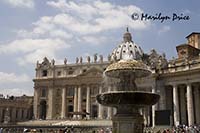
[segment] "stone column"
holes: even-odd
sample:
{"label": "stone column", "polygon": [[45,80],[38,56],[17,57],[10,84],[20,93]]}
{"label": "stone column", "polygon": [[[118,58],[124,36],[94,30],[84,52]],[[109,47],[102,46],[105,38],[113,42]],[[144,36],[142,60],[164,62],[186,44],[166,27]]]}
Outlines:
{"label": "stone column", "polygon": [[[113,111],[112,107],[108,107],[108,111],[107,115],[108,113],[107,119],[111,119],[112,117]],[[111,90],[111,86],[108,87],[108,92],[112,91]]]}
{"label": "stone column", "polygon": [[180,117],[181,115],[180,120],[180,124],[185,124],[186,126],[187,122],[187,113],[186,109],[187,111],[186,106],[186,101],[185,88],[183,87],[181,87],[179,93],[180,91],[180,115],[181,113]]}
{"label": "stone column", "polygon": [[177,126],[180,124],[180,119],[179,110],[179,106],[178,91],[178,87],[175,83],[175,85],[173,85],[173,101],[174,115],[174,125]]}
{"label": "stone column", "polygon": [[[152,108],[152,127],[155,127],[155,106],[157,105],[153,105]],[[153,86],[152,89],[152,93],[155,93],[155,86]]]}
{"label": "stone column", "polygon": [[147,112],[147,126],[150,126],[150,107],[148,107]]}
{"label": "stone column", "polygon": [[62,91],[62,107],[61,114],[61,118],[66,118],[66,88],[63,88]]}
{"label": "stone column", "polygon": [[[79,111],[77,110],[78,100],[78,88],[76,86],[74,89],[74,112],[75,112]],[[76,118],[76,115],[72,116],[75,118]]]}
{"label": "stone column", "polygon": [[195,116],[196,120],[196,124],[200,124],[200,104],[199,91],[199,85],[195,85],[194,88],[195,86],[194,90],[194,94],[195,104],[195,114],[196,118]]}
{"label": "stone column", "polygon": [[24,108],[22,108],[21,111],[21,120],[24,120]]}
{"label": "stone column", "polygon": [[160,98],[158,103],[157,106],[159,106],[159,110],[165,110],[166,108],[166,93],[164,83],[161,79],[161,81],[157,81],[156,86],[158,89],[159,87],[158,91],[159,89]]}
{"label": "stone column", "polygon": [[22,108],[19,108],[18,111],[18,120],[21,121],[22,119]]}
{"label": "stone column", "polygon": [[47,115],[47,119],[52,119],[53,117],[53,107],[54,109],[53,105],[54,107],[53,102],[54,97],[53,94],[53,88],[49,88],[48,91],[48,104]]}
{"label": "stone column", "polygon": [[39,113],[38,108],[39,103],[37,102],[39,101],[38,98],[39,100],[38,88],[35,88],[34,91],[34,119],[39,119],[39,116],[38,111]]}
{"label": "stone column", "polygon": [[[86,100],[86,112],[89,113],[90,113],[90,109],[91,105],[89,104],[91,104],[90,97],[90,87],[88,85],[87,87]],[[90,114],[86,116],[88,117],[87,118],[89,119],[90,118]]]}
{"label": "stone column", "polygon": [[29,109],[25,108],[24,110],[24,114],[23,117],[24,115],[24,120],[27,120],[28,119],[27,116],[28,111],[27,110]]}
{"label": "stone column", "polygon": [[192,88],[191,83],[188,83],[187,86],[187,104],[188,118],[188,124],[189,126],[194,124],[194,116],[193,101]]}
{"label": "stone column", "polygon": [[[82,112],[82,90],[80,89],[82,89],[80,85],[78,88],[78,112]],[[80,114],[78,117],[78,118],[82,118]]]}
{"label": "stone column", "polygon": [[142,111],[143,116],[144,120],[144,125],[147,126],[148,124],[148,117],[147,110],[148,112],[147,108],[143,108]]}
{"label": "stone column", "polygon": [[[103,119],[103,106],[100,104],[98,104],[98,117],[99,119]],[[99,94],[103,93],[102,92],[102,86],[99,86]]]}
{"label": "stone column", "polygon": [[2,108],[0,106],[0,124],[3,119]]}

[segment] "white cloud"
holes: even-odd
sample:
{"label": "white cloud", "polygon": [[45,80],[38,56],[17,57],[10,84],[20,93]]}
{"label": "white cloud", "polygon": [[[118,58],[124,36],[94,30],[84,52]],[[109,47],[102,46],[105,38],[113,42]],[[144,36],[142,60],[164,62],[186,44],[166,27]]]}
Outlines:
{"label": "white cloud", "polygon": [[0,83],[18,83],[29,82],[31,80],[29,76],[25,74],[19,75],[13,74],[15,73],[10,73],[0,72]]}
{"label": "white cloud", "polygon": [[166,25],[164,26],[160,29],[158,31],[158,35],[162,35],[160,34],[165,33],[167,32],[171,29],[170,26]]}
{"label": "white cloud", "polygon": [[14,7],[18,7],[29,8],[34,8],[35,5],[34,0],[3,0],[4,2]]}
{"label": "white cloud", "polygon": [[16,96],[20,96],[24,95],[24,94],[29,96],[33,96],[33,89],[23,88],[25,89],[19,88],[0,88],[1,90],[1,94],[3,94],[5,96],[10,95],[8,96],[13,96],[11,95]]}
{"label": "white cloud", "polygon": [[24,39],[20,40],[16,40],[10,43],[6,44],[0,46],[0,54],[15,54],[19,53],[24,55],[17,58],[18,62],[20,65],[24,65],[27,63],[34,63],[38,60],[42,60],[45,56],[51,59],[54,58],[56,58],[56,52],[63,49],[64,48],[68,48],[71,46],[67,44],[62,40],[60,39]]}
{"label": "white cloud", "polygon": [[57,1],[53,1],[47,2],[47,4],[62,11],[62,13],[58,14],[55,16],[50,18],[49,17],[47,21],[44,21],[49,24],[50,21],[51,25],[53,23],[58,26],[60,26],[66,29],[67,30],[75,32],[79,34],[92,34],[112,29],[123,28],[127,26],[134,29],[145,29],[148,25],[149,22],[143,21],[133,21],[131,18],[131,14],[136,12],[137,13],[142,13],[142,11],[140,8],[133,5],[126,6],[114,5],[108,2],[99,1],[95,1],[88,3],[87,2],[83,3],[83,2],[76,3],[73,1],[59,0]]}
{"label": "white cloud", "polygon": [[[120,28],[124,28],[127,26],[135,30],[139,30],[147,28],[149,26],[149,22],[145,21],[133,21],[131,18],[131,14],[135,12],[140,13],[143,11],[140,8],[133,5],[124,6],[111,4],[111,3],[98,0],[99,1],[89,1],[91,2],[83,1],[78,2],[62,0],[58,0],[56,1],[48,1],[47,4],[51,6],[60,10],[62,12],[52,16],[43,16],[37,21],[33,23],[33,27],[30,31],[23,29],[18,31],[18,36],[24,39],[28,38],[37,39],[45,38],[49,38],[53,39],[58,38],[67,42],[72,42],[73,44],[77,44],[76,42],[80,40],[85,42],[90,45],[91,44],[96,44],[94,45],[101,44],[107,40],[103,37],[99,37],[97,34],[110,30],[115,30]],[[24,61],[19,61],[22,62]]]}
{"label": "white cloud", "polygon": [[88,43],[92,45],[98,45],[103,43],[108,39],[106,37],[102,36],[97,36],[99,37],[93,36],[83,36],[82,39],[83,41]]}
{"label": "white cloud", "polygon": [[23,30],[25,29],[20,30],[17,32],[19,37],[26,38],[41,38],[46,37],[55,38],[70,39],[74,36],[68,32],[64,29],[55,23],[53,19],[55,18],[51,16],[44,16],[40,18],[41,19],[34,23],[33,24],[34,26],[32,30],[31,31]]}
{"label": "white cloud", "polygon": [[[135,30],[139,30],[147,28],[149,26],[149,22],[145,21],[133,21],[131,18],[131,14],[135,12],[140,13],[143,11],[140,8],[133,5],[124,6],[111,4],[111,3],[98,0],[99,1],[89,1],[91,2],[83,1],[78,2],[62,0],[58,0],[56,1],[48,1],[47,4],[61,11],[62,12],[52,16],[43,16],[37,21],[32,24],[33,26],[32,30],[28,30],[24,29],[18,31],[18,36],[20,39],[14,41],[6,45],[0,46],[0,53],[14,53],[21,52],[25,54],[21,57],[17,57],[17,60],[20,65],[24,65],[27,63],[34,63],[38,60],[40,60],[45,56],[51,59],[56,57],[56,52],[60,50],[69,45],[68,45],[63,42],[71,43],[79,45],[79,43],[85,43],[89,45],[96,45],[101,44],[107,42],[106,37],[102,36],[99,36],[99,34],[105,31],[118,29],[123,28],[127,26]],[[49,39],[43,39],[47,37]],[[83,42],[78,42],[80,40]]]}

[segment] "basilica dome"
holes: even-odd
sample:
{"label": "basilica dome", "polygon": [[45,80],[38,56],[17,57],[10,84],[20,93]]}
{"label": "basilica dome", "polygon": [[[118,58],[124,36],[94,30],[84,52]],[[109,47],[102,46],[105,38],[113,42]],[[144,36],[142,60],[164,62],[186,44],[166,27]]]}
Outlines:
{"label": "basilica dome", "polygon": [[136,60],[141,60],[142,56],[143,56],[143,52],[140,46],[139,46],[132,41],[132,37],[130,32],[128,31],[128,27],[127,30],[123,37],[123,39],[122,43],[119,44],[118,47],[116,47],[113,51],[111,55],[111,61],[127,60],[133,59]]}

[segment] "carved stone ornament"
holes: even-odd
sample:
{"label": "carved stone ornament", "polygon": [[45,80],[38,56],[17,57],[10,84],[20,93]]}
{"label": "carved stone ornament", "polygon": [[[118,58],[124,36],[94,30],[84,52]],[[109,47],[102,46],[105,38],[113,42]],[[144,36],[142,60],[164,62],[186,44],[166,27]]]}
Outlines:
{"label": "carved stone ornament", "polygon": [[41,66],[43,69],[47,69],[50,68],[51,64],[47,58],[48,57],[44,57],[42,64],[41,62]]}

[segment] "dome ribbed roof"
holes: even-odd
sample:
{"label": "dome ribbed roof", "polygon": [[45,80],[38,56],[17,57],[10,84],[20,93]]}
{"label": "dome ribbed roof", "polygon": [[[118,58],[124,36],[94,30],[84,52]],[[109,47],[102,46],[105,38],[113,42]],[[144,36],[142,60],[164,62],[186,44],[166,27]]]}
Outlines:
{"label": "dome ribbed roof", "polygon": [[132,38],[131,33],[128,32],[128,28],[127,31],[124,35],[123,38],[124,39],[122,43],[118,45],[118,47],[114,49],[111,55],[111,61],[127,60],[128,59],[140,60],[143,55],[143,52],[140,46],[139,46],[132,41]]}

